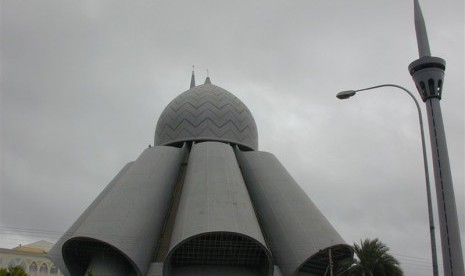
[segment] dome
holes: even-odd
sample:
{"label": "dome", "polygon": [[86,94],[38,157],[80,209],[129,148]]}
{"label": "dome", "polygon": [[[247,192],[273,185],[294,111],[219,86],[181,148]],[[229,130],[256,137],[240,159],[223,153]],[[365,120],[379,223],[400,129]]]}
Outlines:
{"label": "dome", "polygon": [[205,84],[193,87],[178,96],[168,104],[160,116],[156,127],[155,136],[155,145],[172,145],[187,141],[221,141],[233,143],[251,150],[258,150],[258,140],[257,129],[254,118],[245,104],[232,94],[224,89],[210,83],[209,77]]}

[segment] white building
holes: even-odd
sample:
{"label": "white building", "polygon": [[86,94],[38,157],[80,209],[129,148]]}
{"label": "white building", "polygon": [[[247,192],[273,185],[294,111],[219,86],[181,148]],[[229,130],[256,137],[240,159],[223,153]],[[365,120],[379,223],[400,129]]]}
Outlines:
{"label": "white building", "polygon": [[31,244],[21,245],[12,249],[8,249],[0,248],[0,268],[7,268],[10,266],[22,266],[25,271],[31,276],[52,276],[56,275],[58,276],[63,275],[60,271],[47,256],[48,252],[53,245],[53,243],[43,240]]}

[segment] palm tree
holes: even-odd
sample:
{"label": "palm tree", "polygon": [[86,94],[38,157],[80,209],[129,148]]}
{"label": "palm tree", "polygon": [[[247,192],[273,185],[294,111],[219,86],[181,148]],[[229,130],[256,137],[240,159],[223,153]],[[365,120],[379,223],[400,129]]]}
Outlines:
{"label": "palm tree", "polygon": [[403,272],[398,261],[389,252],[389,247],[377,239],[369,240],[371,239],[366,239],[360,242],[360,245],[354,243],[353,250],[355,255],[354,258],[341,261],[338,265],[337,269],[338,273],[337,275],[346,276],[403,276]]}
{"label": "palm tree", "polygon": [[28,275],[23,268],[24,267],[18,266],[12,266],[8,267],[8,270],[3,268],[1,269],[0,270],[0,276],[26,276]]}

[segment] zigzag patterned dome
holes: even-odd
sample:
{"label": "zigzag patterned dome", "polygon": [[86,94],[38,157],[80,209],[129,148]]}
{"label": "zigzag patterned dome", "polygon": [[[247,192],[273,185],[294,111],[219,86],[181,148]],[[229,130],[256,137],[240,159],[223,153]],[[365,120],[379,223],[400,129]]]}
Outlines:
{"label": "zigzag patterned dome", "polygon": [[174,145],[188,141],[220,141],[233,143],[251,150],[258,150],[258,139],[256,123],[249,109],[236,97],[231,93],[222,88],[211,84],[208,77],[205,84],[193,87],[178,96],[170,102],[159,117],[155,133],[155,145]]}

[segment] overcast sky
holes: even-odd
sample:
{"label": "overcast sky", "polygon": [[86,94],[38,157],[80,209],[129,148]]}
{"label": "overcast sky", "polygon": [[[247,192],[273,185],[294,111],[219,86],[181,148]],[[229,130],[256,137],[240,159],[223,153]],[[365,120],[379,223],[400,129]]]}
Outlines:
{"label": "overcast sky", "polygon": [[[341,101],[334,96],[338,91],[388,83],[401,85],[417,93],[407,69],[409,63],[418,58],[413,21],[413,0],[294,1],[61,1],[1,1],[1,134],[0,247],[8,248],[40,239],[56,241],[126,163],[135,159],[153,140],[156,122],[163,109],[175,96],[188,89],[192,65],[196,68],[197,83],[203,83],[208,68],[213,83],[233,93],[245,103],[254,115],[258,127],[260,150],[274,153],[349,244],[367,238],[378,238],[389,246],[408,275],[431,275],[431,259],[424,175],[418,119],[414,103],[403,91],[391,88],[364,92],[349,100]],[[464,0],[422,0],[421,4],[426,21],[432,54],[447,61],[442,107],[460,221],[463,247],[465,238],[464,229]],[[440,245],[437,225],[438,250]]]}

